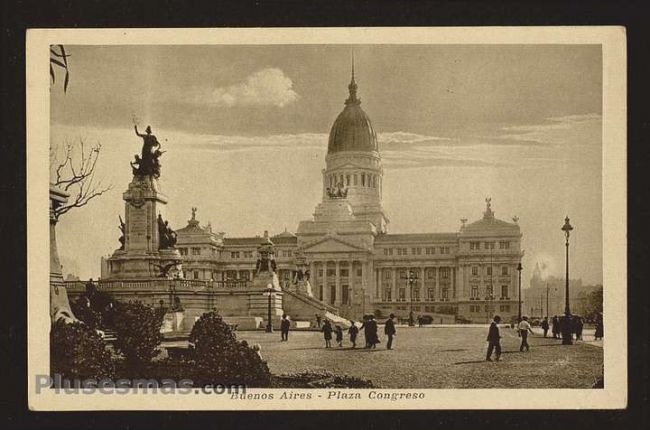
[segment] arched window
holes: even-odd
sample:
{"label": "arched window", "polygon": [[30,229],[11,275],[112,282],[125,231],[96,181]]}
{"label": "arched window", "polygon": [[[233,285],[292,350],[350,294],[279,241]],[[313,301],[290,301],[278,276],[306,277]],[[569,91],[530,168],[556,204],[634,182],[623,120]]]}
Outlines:
{"label": "arched window", "polygon": [[361,176],[361,185],[364,186],[365,186],[365,173],[362,173]]}

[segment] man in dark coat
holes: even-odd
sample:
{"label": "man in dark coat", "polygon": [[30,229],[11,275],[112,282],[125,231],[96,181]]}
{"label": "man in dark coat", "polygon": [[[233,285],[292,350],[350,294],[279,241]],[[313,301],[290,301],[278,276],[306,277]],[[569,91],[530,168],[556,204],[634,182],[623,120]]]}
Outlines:
{"label": "man in dark coat", "polygon": [[379,343],[377,332],[377,324],[375,320],[373,315],[369,315],[365,320],[361,326],[364,330],[364,335],[366,344],[365,348],[375,348],[377,343]]}
{"label": "man in dark coat", "polygon": [[501,351],[500,338],[501,338],[498,326],[501,320],[500,316],[496,315],[493,320],[490,326],[487,338],[487,340],[489,343],[487,352],[486,361],[492,361],[491,357],[494,350],[496,353],[496,361],[500,360]]}
{"label": "man in dark coat", "polygon": [[288,319],[286,314],[283,314],[280,326],[281,332],[281,341],[288,341],[288,336],[290,328],[290,320]]}
{"label": "man in dark coat", "polygon": [[396,336],[396,332],[395,325],[393,320],[395,316],[394,314],[390,314],[389,318],[386,322],[384,331],[387,336],[387,348],[388,350],[392,349],[392,347],[393,337]]}
{"label": "man in dark coat", "polygon": [[541,323],[541,327],[543,330],[543,336],[546,337],[549,329],[549,324],[548,319],[546,316]]}
{"label": "man in dark coat", "polygon": [[559,319],[557,316],[553,316],[552,321],[552,330],[553,338],[559,338],[560,330],[560,326]]}
{"label": "man in dark coat", "polygon": [[326,319],[323,325],[322,330],[324,336],[326,348],[331,348],[331,342],[333,329],[329,320]]}
{"label": "man in dark coat", "polygon": [[359,330],[359,328],[355,325],[355,321],[351,320],[351,325],[348,331],[352,345],[353,348],[356,348],[356,340]]}

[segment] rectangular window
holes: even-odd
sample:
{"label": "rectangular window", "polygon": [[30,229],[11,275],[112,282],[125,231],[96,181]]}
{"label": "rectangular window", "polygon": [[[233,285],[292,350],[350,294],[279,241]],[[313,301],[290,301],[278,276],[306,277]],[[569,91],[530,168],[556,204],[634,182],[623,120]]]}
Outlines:
{"label": "rectangular window", "polygon": [[246,281],[250,279],[250,273],[247,271],[242,271],[240,272],[239,272],[241,281],[242,280],[244,280]]}
{"label": "rectangular window", "polygon": [[319,277],[323,277],[323,269],[319,269],[318,271],[318,275]]}
{"label": "rectangular window", "polygon": [[475,299],[479,297],[479,289],[477,285],[473,285],[471,288],[471,297]]}
{"label": "rectangular window", "polygon": [[502,285],[501,288],[501,297],[506,298],[508,298],[509,297],[508,292],[508,286],[506,285]]}
{"label": "rectangular window", "polygon": [[353,177],[353,185],[355,185],[355,187],[358,183],[358,178],[357,174],[354,174]]}
{"label": "rectangular window", "polygon": [[197,270],[193,271],[193,279],[199,279],[199,271],[195,271]]}
{"label": "rectangular window", "polygon": [[421,300],[420,299],[420,291],[419,287],[414,287],[412,291],[413,291],[413,293],[412,300],[417,301]]}
{"label": "rectangular window", "polygon": [[345,304],[350,304],[349,290],[349,286],[347,285],[343,285],[342,288],[342,303]]}
{"label": "rectangular window", "polygon": [[441,268],[440,269],[440,274],[441,278],[446,279],[448,279],[450,276],[450,268],[448,267],[443,267]]}
{"label": "rectangular window", "polygon": [[431,268],[427,270],[427,279],[435,279],[436,277],[436,270],[435,268]]}
{"label": "rectangular window", "polygon": [[421,255],[421,248],[417,247],[419,248],[411,248],[411,253],[414,255]]}
{"label": "rectangular window", "polygon": [[431,255],[435,254],[435,247],[426,247],[425,250],[425,254],[427,255]]}
{"label": "rectangular window", "polygon": [[194,248],[191,248],[191,254],[194,255],[200,255],[201,253],[201,248],[196,247],[192,247]]}
{"label": "rectangular window", "polygon": [[487,286],[486,287],[486,295],[489,299],[490,298],[493,296],[493,287],[489,285]]}
{"label": "rectangular window", "polygon": [[488,276],[492,276],[492,266],[491,268],[490,266],[486,268],[486,273]]}
{"label": "rectangular window", "polygon": [[391,271],[389,270],[384,270],[384,279],[390,280],[391,278]]}
{"label": "rectangular window", "polygon": [[327,271],[327,276],[334,276],[336,275],[336,271],[337,270],[333,269],[328,268]]}
{"label": "rectangular window", "polygon": [[510,242],[508,241],[500,241],[499,244],[499,249],[509,249]]}
{"label": "rectangular window", "polygon": [[232,251],[231,254],[231,258],[233,259],[240,258],[240,252],[238,251]]}
{"label": "rectangular window", "polygon": [[401,279],[405,279],[406,277],[406,270],[400,270],[399,273],[399,278]]}
{"label": "rectangular window", "polygon": [[392,289],[390,288],[386,288],[384,291],[384,296],[386,301],[392,301]]}
{"label": "rectangular window", "polygon": [[351,178],[349,174],[347,175],[346,176],[346,186],[350,186],[350,180]]}
{"label": "rectangular window", "polygon": [[487,249],[495,249],[495,243],[493,242],[486,242],[484,243],[484,247],[487,251]]}
{"label": "rectangular window", "polygon": [[478,276],[478,268],[477,266],[473,266],[471,272],[473,276]]}
{"label": "rectangular window", "polygon": [[348,277],[349,275],[349,270],[347,269],[340,269],[340,276],[343,277]]}
{"label": "rectangular window", "polygon": [[186,248],[179,248],[180,255],[185,256],[189,255],[188,254],[188,249]]}
{"label": "rectangular window", "polygon": [[362,270],[362,268],[358,268],[356,272],[356,275],[359,277],[361,277],[363,273]]}
{"label": "rectangular window", "polygon": [[365,186],[365,174],[362,173],[361,176],[361,185],[364,186]]}
{"label": "rectangular window", "polygon": [[434,300],[435,298],[435,289],[433,288],[428,288],[427,291],[427,299],[430,300]]}
{"label": "rectangular window", "polygon": [[503,312],[509,312],[510,310],[510,306],[508,305],[500,305],[500,311]]}
{"label": "rectangular window", "polygon": [[442,288],[441,293],[442,299],[448,299],[448,288],[444,287],[446,288]]}
{"label": "rectangular window", "polygon": [[501,274],[504,275],[508,275],[509,271],[508,272],[508,267],[506,266],[502,266],[502,269]]}
{"label": "rectangular window", "polygon": [[402,302],[406,300],[405,295],[406,297],[406,292],[405,288],[400,288],[399,291],[399,297],[400,298],[397,300]]}

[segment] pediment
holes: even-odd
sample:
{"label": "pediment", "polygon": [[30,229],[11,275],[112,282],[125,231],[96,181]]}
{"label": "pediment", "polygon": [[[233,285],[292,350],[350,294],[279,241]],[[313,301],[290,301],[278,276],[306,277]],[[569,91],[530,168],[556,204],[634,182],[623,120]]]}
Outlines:
{"label": "pediment", "polygon": [[366,250],[362,247],[340,239],[332,237],[328,237],[307,245],[303,247],[303,252],[308,253],[326,253],[349,252],[365,252]]}

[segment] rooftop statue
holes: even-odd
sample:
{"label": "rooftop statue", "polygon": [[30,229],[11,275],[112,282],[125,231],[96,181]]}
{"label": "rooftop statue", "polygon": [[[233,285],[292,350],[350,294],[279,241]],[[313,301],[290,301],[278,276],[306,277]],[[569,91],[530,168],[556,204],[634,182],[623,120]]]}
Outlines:
{"label": "rooftop statue", "polygon": [[344,187],[343,183],[342,182],[337,185],[337,188],[330,188],[328,187],[326,191],[327,191],[328,197],[332,199],[340,199],[345,198],[347,197],[348,189]]}
{"label": "rooftop statue", "polygon": [[142,176],[152,176],[156,179],[160,177],[160,168],[159,157],[165,152],[160,150],[161,146],[155,135],[151,134],[151,127],[147,126],[144,134],[138,132],[137,125],[134,125],[136,135],[143,138],[143,144],[141,152],[141,155],[135,155],[135,161],[130,163],[133,170],[133,175]]}

